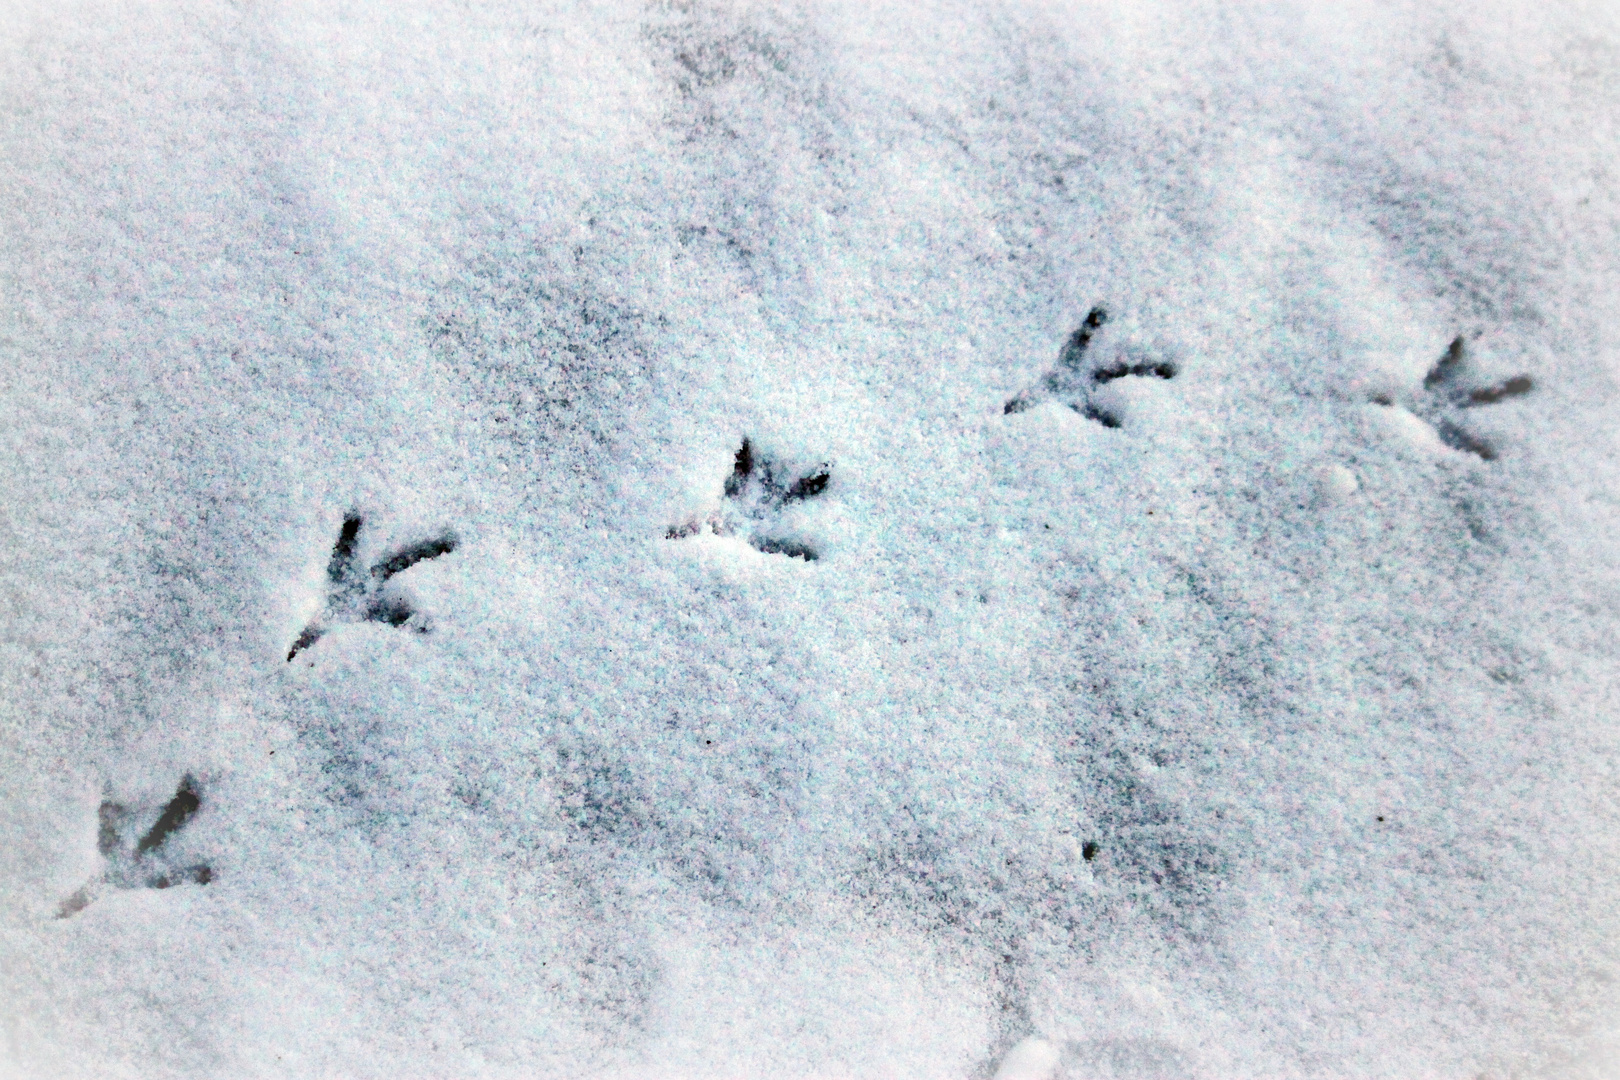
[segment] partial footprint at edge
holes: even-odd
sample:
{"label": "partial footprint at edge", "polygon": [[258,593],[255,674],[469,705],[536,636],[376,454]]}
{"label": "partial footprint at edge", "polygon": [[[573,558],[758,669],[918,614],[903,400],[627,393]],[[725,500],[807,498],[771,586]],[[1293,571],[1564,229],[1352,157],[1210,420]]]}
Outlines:
{"label": "partial footprint at edge", "polygon": [[429,627],[399,590],[389,586],[392,579],[420,562],[437,558],[455,551],[460,541],[451,533],[409,544],[374,562],[367,571],[362,571],[357,551],[364,518],[352,511],[345,518],[327,566],[327,593],[322,612],[305,627],[286,654],[289,662],[324,636],[333,626],[344,623],[376,622],[426,633]]}
{"label": "partial footprint at edge", "polygon": [[724,482],[722,506],[705,519],[669,528],[667,539],[680,539],[706,532],[721,536],[745,535],[751,546],[764,553],[785,555],[814,562],[820,555],[811,545],[786,534],[782,520],[791,506],[822,496],[831,481],[831,467],[825,461],[789,480],[795,470],[783,470],[778,462],[757,452],[751,440],[745,437],[735,456],[733,472]]}
{"label": "partial footprint at edge", "polygon": [[102,885],[120,889],[146,888],[164,889],[183,883],[210,884],[215,874],[206,864],[177,865],[168,851],[168,840],[185,829],[202,805],[201,792],[193,776],[184,776],[174,797],[164,807],[144,833],[135,825],[151,816],[151,811],[137,812],[112,799],[110,790],[99,807],[97,847],[107,866],[101,876],[80,888],[60,904],[57,918],[67,918],[83,910],[99,895]]}
{"label": "partial footprint at edge", "polygon": [[1177,369],[1173,363],[1144,355],[1143,350],[1128,343],[1115,348],[1113,359],[1101,364],[1090,362],[1089,358],[1094,351],[1094,341],[1110,319],[1105,307],[1097,306],[1091,309],[1080,326],[1070,336],[1053,367],[1035,384],[1005,402],[1004,415],[1023,412],[1048,399],[1058,400],[1082,415],[1109,428],[1121,427],[1121,419],[1117,411],[1095,395],[1098,389],[1118,379],[1130,377],[1151,377],[1167,380],[1176,377]]}

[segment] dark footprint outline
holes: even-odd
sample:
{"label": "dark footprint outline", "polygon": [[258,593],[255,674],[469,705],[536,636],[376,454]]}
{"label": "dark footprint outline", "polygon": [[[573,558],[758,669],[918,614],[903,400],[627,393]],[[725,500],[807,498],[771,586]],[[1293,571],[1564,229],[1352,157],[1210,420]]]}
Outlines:
{"label": "dark footprint outline", "polygon": [[1116,357],[1114,363],[1086,370],[1084,361],[1096,334],[1109,320],[1107,309],[1099,304],[1090,310],[1080,326],[1071,334],[1060,353],[1057,362],[1037,384],[1022,391],[1004,403],[1003,416],[1025,411],[1049,398],[1055,398],[1085,417],[1109,428],[1120,428],[1120,417],[1091,400],[1091,392],[1096,388],[1125,377],[1154,377],[1166,380],[1172,379],[1179,373],[1176,365],[1163,361],[1129,361],[1123,356]]}
{"label": "dark footprint outline", "polygon": [[[1468,350],[1464,337],[1459,334],[1423,379],[1424,399],[1413,403],[1412,412],[1429,422],[1445,445],[1477,456],[1485,461],[1497,460],[1498,452],[1492,444],[1468,431],[1461,422],[1462,410],[1497,404],[1529,394],[1534,388],[1534,380],[1523,372],[1490,387],[1469,386],[1465,377],[1468,367]],[[1386,393],[1372,397],[1373,403],[1387,407],[1395,406],[1396,400]]]}
{"label": "dark footprint outline", "polygon": [[[357,546],[364,519],[358,512],[350,511],[345,517],[327,567],[328,588],[323,610],[301,632],[290,648],[286,658],[288,662],[313,645],[335,625],[348,622],[380,622],[393,627],[405,627],[417,613],[404,598],[384,591],[389,580],[419,563],[449,554],[459,547],[459,539],[451,532],[408,545],[375,562],[366,574],[358,571]],[[428,632],[427,625],[418,623],[414,628],[419,634]]]}
{"label": "dark footprint outline", "polygon": [[825,461],[787,483],[778,472],[779,466],[774,460],[757,455],[751,439],[746,436],[735,456],[733,471],[725,480],[723,492],[732,512],[713,514],[708,519],[669,527],[665,539],[684,539],[706,531],[721,536],[735,535],[746,527],[749,544],[762,553],[780,554],[810,562],[819,559],[818,551],[808,544],[773,534],[781,513],[789,505],[818,497],[825,492],[831,481],[831,465]]}
{"label": "dark footprint outline", "polygon": [[163,858],[162,852],[170,838],[184,829],[202,807],[202,794],[194,777],[188,773],[182,779],[174,796],[164,807],[154,823],[132,843],[129,829],[136,817],[125,805],[105,797],[98,810],[97,849],[107,864],[100,877],[87,883],[61,902],[56,917],[63,920],[83,910],[96,899],[99,886],[106,885],[121,889],[145,888],[164,889],[183,883],[206,885],[214,880],[214,871],[206,863],[175,868]]}

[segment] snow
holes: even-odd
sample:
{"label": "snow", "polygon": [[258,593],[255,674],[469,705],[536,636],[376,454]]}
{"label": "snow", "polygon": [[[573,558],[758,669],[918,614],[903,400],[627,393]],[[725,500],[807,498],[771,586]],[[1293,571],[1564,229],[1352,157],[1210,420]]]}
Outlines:
{"label": "snow", "polygon": [[0,567],[0,1076],[1196,1077],[1620,1076],[1617,620],[1620,24],[1606,5],[815,4],[83,3],[0,11],[0,363],[4,546]]}
{"label": "snow", "polygon": [[1061,1053],[1051,1044],[1043,1040],[1031,1037],[1024,1040],[1014,1046],[1002,1060],[996,1072],[996,1080],[1049,1080],[1061,1062]]}

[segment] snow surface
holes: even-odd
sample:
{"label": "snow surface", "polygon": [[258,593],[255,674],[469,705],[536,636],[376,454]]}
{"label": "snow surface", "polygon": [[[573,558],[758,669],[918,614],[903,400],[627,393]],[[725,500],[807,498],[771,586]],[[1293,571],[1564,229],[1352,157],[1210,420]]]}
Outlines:
{"label": "snow surface", "polygon": [[1620,18],[1612,4],[708,4],[60,0],[0,7],[0,335],[4,453],[0,739],[0,1075],[22,1077],[1620,1077],[1619,464],[1614,417],[1620,338]]}

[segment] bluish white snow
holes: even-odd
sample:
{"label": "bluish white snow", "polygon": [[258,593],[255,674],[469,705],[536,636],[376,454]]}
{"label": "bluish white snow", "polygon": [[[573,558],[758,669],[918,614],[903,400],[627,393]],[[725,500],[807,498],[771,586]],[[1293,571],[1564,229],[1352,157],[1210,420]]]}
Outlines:
{"label": "bluish white snow", "polygon": [[1620,1075],[1620,13],[1611,4],[866,3],[22,0],[0,11],[0,1067],[3,1077],[1595,1078]]}

